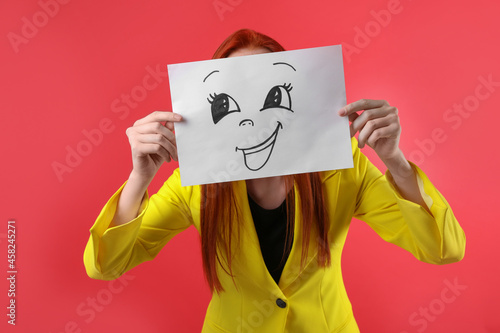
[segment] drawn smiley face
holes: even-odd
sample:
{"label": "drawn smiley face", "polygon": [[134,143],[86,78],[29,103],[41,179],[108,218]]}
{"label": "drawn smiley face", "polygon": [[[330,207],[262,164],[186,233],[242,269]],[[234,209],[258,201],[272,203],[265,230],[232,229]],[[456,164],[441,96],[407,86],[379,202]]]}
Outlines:
{"label": "drawn smiley face", "polygon": [[[239,116],[242,118],[250,114],[250,117],[242,119],[238,124],[239,128],[248,127],[256,127],[252,116],[253,112],[266,112],[272,114],[272,110],[285,110],[293,113],[291,92],[293,88],[292,83],[283,83],[271,87],[265,96],[254,96],[263,100],[262,107],[258,110],[248,110],[244,106],[240,106],[236,98],[224,92],[215,93],[210,93],[207,100],[210,105],[212,119],[215,126],[226,118]],[[275,146],[278,140],[279,133],[283,130],[283,124],[277,119],[271,126],[272,133],[267,137],[256,144],[250,146],[246,144],[235,147],[235,152],[241,152],[245,166],[252,171],[257,171],[263,168],[270,159]],[[273,66],[283,65],[287,66],[296,71],[292,65],[284,62],[275,62]],[[214,70],[204,78],[204,82],[212,75],[220,71]]]}

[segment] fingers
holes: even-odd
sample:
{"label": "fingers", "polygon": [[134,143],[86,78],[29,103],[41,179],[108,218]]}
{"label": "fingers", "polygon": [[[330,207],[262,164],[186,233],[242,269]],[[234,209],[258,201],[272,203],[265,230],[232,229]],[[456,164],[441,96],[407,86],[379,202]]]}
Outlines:
{"label": "fingers", "polygon": [[[146,134],[138,136],[138,141],[143,144],[147,146],[155,145],[164,149],[173,159],[177,161],[178,159],[177,155],[177,151],[175,143],[168,140],[161,134]],[[158,152],[153,152],[156,153]]]}
{"label": "fingers", "polygon": [[143,143],[139,145],[137,145],[134,150],[134,148],[132,148],[133,153],[137,155],[138,156],[143,156],[147,155],[154,156],[158,156],[163,160],[169,163],[172,159],[177,160],[177,156],[175,154],[175,159],[174,158],[170,152],[161,145],[157,144]]}
{"label": "fingers", "polygon": [[[176,161],[178,160],[176,144],[175,139],[171,140],[168,139],[167,136],[161,133],[142,133],[138,132],[132,128],[126,131],[129,138],[130,145],[133,151],[137,156],[144,156],[150,154],[158,154],[163,157],[165,157],[165,161],[170,161],[170,157]],[[173,135],[170,131],[169,134]]]}
{"label": "fingers", "polygon": [[[367,123],[367,122],[378,118],[382,118],[387,116],[392,113],[391,111],[386,108],[376,108],[374,109],[370,109],[365,111],[360,114],[352,121],[351,126],[354,133],[355,133],[361,130]],[[356,113],[349,115],[350,121],[352,115],[356,115]]]}
{"label": "fingers", "polygon": [[[127,129],[126,133],[128,137],[134,155],[138,156],[157,155],[168,162],[172,159],[177,161],[178,159],[175,136],[173,132],[174,128],[174,123],[183,120],[180,115],[170,112],[155,111],[147,116],[135,122],[133,126]],[[161,124],[164,120],[166,125]]]}
{"label": "fingers", "polygon": [[177,161],[178,159],[176,146],[165,138],[165,137],[159,134],[142,134],[140,135],[130,135],[129,138],[133,156],[136,157],[143,157],[149,155],[158,155],[164,160],[168,162],[172,159]]}
{"label": "fingers", "polygon": [[392,121],[391,117],[385,117],[369,120],[364,126],[359,133],[358,140],[358,144],[361,149],[367,144],[372,147],[374,147],[377,141],[382,138],[391,138],[399,136],[399,122]]}
{"label": "fingers", "polygon": [[338,113],[340,116],[344,116],[352,114],[356,112],[366,110],[383,107],[384,106],[389,106],[389,104],[386,100],[382,100],[361,99],[359,100],[354,102],[347,105],[339,110]]}
{"label": "fingers", "polygon": [[349,125],[350,131],[350,137],[352,138],[355,134],[357,131],[354,129],[353,124],[353,123],[360,115],[356,113],[354,113],[348,116],[349,120],[351,123],[350,127]]}
{"label": "fingers", "polygon": [[383,100],[361,99],[347,105],[337,113],[342,116],[348,116],[350,123],[350,134],[352,138],[359,131],[358,142],[359,147],[362,148],[367,144],[373,148],[378,139],[385,138],[398,138],[400,131],[398,112],[397,108],[390,105],[387,101]]}
{"label": "fingers", "polygon": [[134,123],[134,126],[152,122],[177,122],[182,121],[182,116],[176,113],[164,111],[155,111],[143,118],[138,120]]}
{"label": "fingers", "polygon": [[175,142],[175,136],[173,132],[159,122],[154,122],[150,123],[146,123],[141,125],[135,125],[131,128],[139,134],[160,134],[164,136],[168,140],[172,142]]}
{"label": "fingers", "polygon": [[174,123],[172,122],[166,122],[165,124],[165,128],[166,126],[170,131],[174,131]]}

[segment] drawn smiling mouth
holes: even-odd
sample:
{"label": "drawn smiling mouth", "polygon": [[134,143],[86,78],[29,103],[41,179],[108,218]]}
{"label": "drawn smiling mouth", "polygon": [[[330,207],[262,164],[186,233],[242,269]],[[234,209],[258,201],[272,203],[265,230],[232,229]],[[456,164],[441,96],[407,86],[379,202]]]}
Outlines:
{"label": "drawn smiling mouth", "polygon": [[243,152],[245,164],[249,170],[256,171],[261,169],[268,161],[270,157],[274,147],[277,137],[280,128],[283,128],[282,124],[279,121],[275,130],[266,140],[259,144],[255,146],[247,148],[242,148],[236,147],[236,151],[240,150]]}

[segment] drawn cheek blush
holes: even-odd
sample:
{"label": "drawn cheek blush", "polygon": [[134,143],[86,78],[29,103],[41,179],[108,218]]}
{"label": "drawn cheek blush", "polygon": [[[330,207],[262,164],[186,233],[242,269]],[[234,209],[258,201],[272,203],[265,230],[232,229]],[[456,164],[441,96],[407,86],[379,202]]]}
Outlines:
{"label": "drawn cheek blush", "polygon": [[278,121],[275,131],[266,139],[261,143],[252,147],[244,148],[236,147],[236,151],[240,150],[243,154],[245,166],[250,170],[255,171],[260,170],[269,160],[273,151],[278,136],[279,130],[283,128],[282,124]]}

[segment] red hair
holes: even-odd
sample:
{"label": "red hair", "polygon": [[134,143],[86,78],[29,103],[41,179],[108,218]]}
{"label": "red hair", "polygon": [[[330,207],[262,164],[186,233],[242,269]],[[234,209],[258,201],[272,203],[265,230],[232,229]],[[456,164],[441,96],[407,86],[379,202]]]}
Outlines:
{"label": "red hair", "polygon": [[[240,242],[239,210],[231,182],[201,185],[200,217],[201,231],[201,244],[204,273],[212,293],[224,291],[216,272],[216,264],[219,263],[221,268],[234,279],[231,267],[232,255],[232,239],[236,236],[236,241]],[[326,208],[321,179],[319,173],[302,174],[285,176],[285,181],[288,189],[295,183],[300,200],[300,207],[303,224],[302,232],[303,238],[301,264],[301,269],[303,268],[307,257],[311,229],[315,227],[318,233],[318,265],[322,267],[330,266],[331,260],[328,237],[328,213]],[[214,53],[213,59],[228,57],[233,52],[242,48],[266,48],[273,53],[286,50],[277,41],[265,35],[249,29],[241,29],[229,36]],[[295,194],[293,187],[286,199],[287,210],[286,247],[282,261],[290,252],[294,234],[295,212]],[[224,255],[229,272],[224,267],[221,260],[221,250]],[[232,231],[236,229],[237,235]]]}

